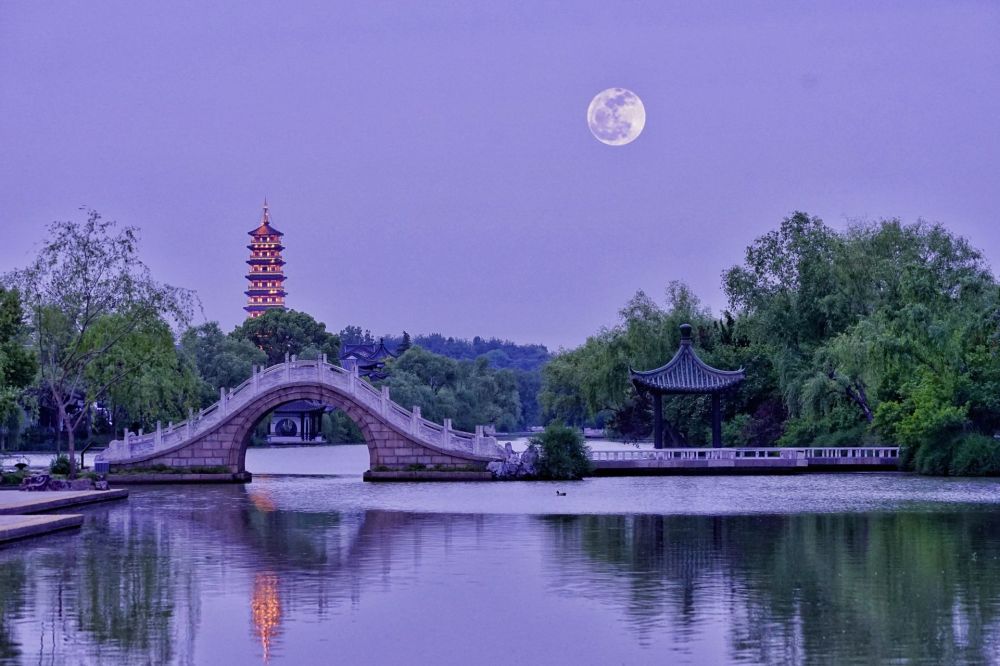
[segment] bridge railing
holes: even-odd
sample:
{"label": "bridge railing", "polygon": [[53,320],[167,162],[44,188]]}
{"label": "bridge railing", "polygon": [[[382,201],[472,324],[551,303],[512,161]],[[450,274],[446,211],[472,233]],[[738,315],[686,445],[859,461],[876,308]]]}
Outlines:
{"label": "bridge railing", "polygon": [[449,418],[441,425],[422,418],[419,406],[410,411],[391,400],[388,387],[377,389],[359,377],[356,370],[350,371],[327,362],[325,355],[321,360],[297,360],[294,356],[281,363],[266,368],[254,366],[252,376],[232,389],[220,389],[220,401],[198,412],[189,412],[188,419],[177,424],[169,423],[165,429],[159,423],[153,433],[125,433],[123,440],[114,440],[98,458],[113,461],[147,455],[179,445],[211,429],[263,393],[284,384],[312,381],[332,386],[349,395],[369,410],[418,441],[441,449],[492,457],[503,456],[494,436],[486,434],[484,426],[477,426],[475,434],[453,430]]}
{"label": "bridge railing", "polygon": [[898,459],[899,447],[834,447],[812,448],[792,448],[774,447],[772,448],[685,448],[602,451],[591,451],[590,456],[591,461],[694,460],[776,459],[799,460],[821,458],[836,459]]}

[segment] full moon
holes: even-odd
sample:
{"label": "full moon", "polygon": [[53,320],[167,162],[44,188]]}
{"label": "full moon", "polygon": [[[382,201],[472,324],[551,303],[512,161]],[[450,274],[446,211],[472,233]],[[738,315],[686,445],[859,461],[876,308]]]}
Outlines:
{"label": "full moon", "polygon": [[588,126],[596,139],[608,145],[618,146],[627,144],[635,140],[643,130],[646,116],[644,106],[641,100],[635,93],[623,88],[609,88],[597,94],[590,103],[587,113]]}

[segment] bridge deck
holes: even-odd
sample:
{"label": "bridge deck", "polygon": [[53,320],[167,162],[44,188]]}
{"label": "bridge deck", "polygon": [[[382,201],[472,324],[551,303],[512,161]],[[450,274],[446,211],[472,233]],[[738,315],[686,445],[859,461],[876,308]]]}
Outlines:
{"label": "bridge deck", "polygon": [[595,451],[590,454],[596,476],[624,475],[691,474],[763,474],[844,471],[890,471],[899,469],[899,447],[825,447],[821,448],[728,448],[712,449],[700,448],[618,451]]}

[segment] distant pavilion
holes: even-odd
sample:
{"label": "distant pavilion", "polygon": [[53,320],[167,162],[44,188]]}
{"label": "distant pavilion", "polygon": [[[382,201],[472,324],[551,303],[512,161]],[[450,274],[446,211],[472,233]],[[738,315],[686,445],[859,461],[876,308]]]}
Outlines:
{"label": "distant pavilion", "polygon": [[384,343],[384,338],[380,338],[377,343],[343,344],[340,356],[341,366],[348,370],[357,369],[359,376],[375,380],[385,379],[388,375],[384,370],[387,360],[397,358],[399,353],[390,352]]}
{"label": "distant pavilion", "polygon": [[[736,386],[745,379],[744,369],[725,371],[714,368],[702,361],[694,351],[691,335],[692,326],[684,323],[680,327],[681,336],[680,347],[672,359],[665,365],[657,369],[646,371],[634,371],[629,369],[630,379],[637,390],[652,396],[654,413],[654,448],[664,448],[664,425],[662,399],[663,395],[676,395],[709,394],[712,398],[712,447],[717,448],[722,447],[721,426],[721,395]],[[672,447],[680,445],[677,435],[671,426],[670,435]]]}

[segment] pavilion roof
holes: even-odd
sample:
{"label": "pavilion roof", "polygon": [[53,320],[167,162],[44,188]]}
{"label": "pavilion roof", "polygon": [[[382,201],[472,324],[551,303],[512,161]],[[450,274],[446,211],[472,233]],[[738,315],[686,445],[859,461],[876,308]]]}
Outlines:
{"label": "pavilion roof", "polygon": [[713,368],[700,359],[694,350],[691,338],[691,326],[684,323],[681,327],[681,342],[680,347],[672,359],[662,367],[647,371],[635,371],[630,368],[630,379],[636,387],[659,393],[716,393],[735,386],[745,379],[745,370],[726,371]]}
{"label": "pavilion roof", "polygon": [[383,337],[376,343],[344,344],[342,348],[341,359],[353,358],[370,361],[379,361],[388,358],[395,358],[397,354],[391,353],[385,346]]}

